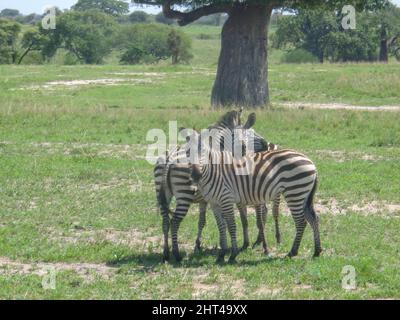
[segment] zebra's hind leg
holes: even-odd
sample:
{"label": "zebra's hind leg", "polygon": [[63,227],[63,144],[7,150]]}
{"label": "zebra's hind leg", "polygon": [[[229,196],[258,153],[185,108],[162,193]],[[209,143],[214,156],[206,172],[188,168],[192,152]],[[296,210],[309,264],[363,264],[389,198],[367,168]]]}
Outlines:
{"label": "zebra's hind leg", "polygon": [[272,212],[275,224],[275,235],[276,241],[278,245],[281,244],[281,234],[279,224],[279,217],[280,199],[280,195],[277,195],[273,201],[273,205]]}
{"label": "zebra's hind leg", "polygon": [[319,219],[314,210],[313,206],[309,206],[311,207],[306,207],[305,212],[305,217],[307,221],[310,225],[313,231],[314,243],[314,257],[319,257],[319,256],[322,251],[320,240],[319,223]]}
{"label": "zebra's hind leg", "polygon": [[[256,218],[258,230],[258,234],[257,238],[252,247],[254,250],[254,248],[262,243],[263,243],[264,235],[263,237],[264,231],[264,229],[266,223],[267,212],[267,208],[264,204],[264,211],[263,209],[261,214],[258,214],[257,211],[257,207],[255,207],[256,213]],[[262,227],[262,223],[264,226],[264,227]]]}
{"label": "zebra's hind leg", "polygon": [[163,257],[163,262],[165,262],[169,260],[169,253],[170,255],[168,240],[168,235],[170,226],[170,222],[169,213],[167,212],[165,213],[163,213],[163,230],[164,238]]}
{"label": "zebra's hind leg", "polygon": [[246,206],[239,203],[238,202],[237,206],[239,210],[242,224],[243,232],[243,245],[241,250],[243,251],[247,249],[249,245],[250,241],[249,240],[248,225],[247,212],[247,208]]}
{"label": "zebra's hind leg", "polygon": [[228,250],[227,238],[226,229],[226,223],[224,218],[222,214],[222,211],[220,207],[216,205],[212,205],[212,208],[216,221],[219,232],[220,251],[218,254],[216,262],[219,263],[223,263],[225,260],[225,256]]}
{"label": "zebra's hind leg", "polygon": [[294,220],[296,229],[296,233],[294,241],[291,249],[289,253],[288,252],[288,257],[292,257],[297,256],[299,247],[303,236],[306,225],[306,222],[304,213],[304,209],[302,207],[300,210],[296,210],[291,208],[291,212]]}
{"label": "zebra's hind leg", "polygon": [[199,214],[198,229],[198,233],[195,246],[195,252],[200,252],[201,250],[202,232],[205,226],[206,222],[206,216],[207,202],[200,202],[199,207]]}
{"label": "zebra's hind leg", "polygon": [[182,258],[179,252],[178,237],[178,231],[182,220],[186,215],[188,211],[190,204],[191,203],[184,202],[180,202],[178,198],[175,212],[171,221],[172,246],[172,252],[176,260],[176,261],[181,262]]}
{"label": "zebra's hind leg", "polygon": [[262,243],[264,251],[265,254],[269,254],[269,252],[265,235],[265,224],[267,216],[267,209],[265,205],[260,205],[255,207],[256,211],[257,219],[257,225],[259,232],[259,238],[261,243]]}

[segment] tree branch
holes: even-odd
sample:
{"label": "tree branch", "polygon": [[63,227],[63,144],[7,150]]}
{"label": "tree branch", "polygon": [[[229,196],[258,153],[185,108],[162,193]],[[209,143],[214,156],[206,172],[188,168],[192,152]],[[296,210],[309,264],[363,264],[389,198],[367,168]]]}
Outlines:
{"label": "tree branch", "polygon": [[233,6],[229,4],[212,4],[203,6],[188,12],[183,12],[172,9],[174,2],[173,0],[167,0],[163,3],[162,7],[164,15],[168,18],[177,20],[180,26],[184,26],[204,16],[219,13],[228,13]]}

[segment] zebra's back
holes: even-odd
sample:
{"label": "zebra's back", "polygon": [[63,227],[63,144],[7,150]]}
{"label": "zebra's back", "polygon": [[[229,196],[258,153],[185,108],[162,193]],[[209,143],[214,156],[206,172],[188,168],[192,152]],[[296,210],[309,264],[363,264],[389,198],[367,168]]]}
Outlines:
{"label": "zebra's back", "polygon": [[[216,186],[218,186],[218,174],[214,175],[214,180],[210,180],[209,189],[215,189],[207,194],[216,200],[221,196],[220,192],[225,192],[233,197],[235,203],[240,203],[248,205],[255,205],[264,204],[273,199],[282,193],[285,197],[287,201],[293,201],[301,198],[310,192],[316,179],[317,171],[313,162],[304,155],[295,151],[289,150],[278,150],[255,153],[237,160],[232,158],[232,165],[223,165],[221,171],[225,188],[228,190],[223,191],[223,187],[216,191]],[[230,154],[224,153],[225,158]]]}

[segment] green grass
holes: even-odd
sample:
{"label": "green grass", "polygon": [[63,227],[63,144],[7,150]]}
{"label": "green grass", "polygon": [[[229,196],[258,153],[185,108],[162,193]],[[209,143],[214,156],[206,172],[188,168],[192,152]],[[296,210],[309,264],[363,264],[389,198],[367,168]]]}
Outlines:
{"label": "green grass", "polygon": [[[218,243],[218,232],[210,211],[203,241],[205,252],[193,255],[197,226],[197,206],[193,206],[183,223],[179,234],[182,253],[185,257],[182,263],[161,264],[161,219],[157,210],[152,178],[152,166],[145,161],[146,133],[153,128],[168,129],[168,120],[178,120],[178,126],[202,128],[214,122],[223,111],[212,111],[209,104],[219,40],[219,28],[194,26],[186,31],[194,37],[195,59],[192,65],[172,67],[168,63],[146,66],[0,66],[0,299],[96,299],[208,298],[215,299],[244,298],[279,299],[400,298],[399,254],[400,134],[399,114],[390,112],[291,110],[280,107],[283,102],[345,103],[357,105],[384,105],[399,104],[400,64],[290,65],[278,64],[270,60],[270,82],[273,110],[257,110],[256,130],[268,139],[284,147],[303,151],[316,163],[321,180],[316,198],[321,215],[321,239],[325,250],[319,259],[312,259],[312,238],[310,227],[306,230],[299,256],[291,260],[282,258],[289,250],[294,234],[294,225],[286,210],[281,218],[283,244],[276,248],[271,216],[266,232],[275,257],[267,259],[258,248],[241,253],[236,265],[216,265],[214,248]],[[84,86],[45,86],[52,81],[111,79],[125,79],[112,85],[93,84]],[[351,264],[356,270],[357,290],[342,290],[342,268]],[[43,290],[42,283],[46,267],[57,268],[56,290]],[[254,214],[249,214],[250,234],[253,240],[257,234]],[[199,39],[201,33],[210,34],[210,39]]]}

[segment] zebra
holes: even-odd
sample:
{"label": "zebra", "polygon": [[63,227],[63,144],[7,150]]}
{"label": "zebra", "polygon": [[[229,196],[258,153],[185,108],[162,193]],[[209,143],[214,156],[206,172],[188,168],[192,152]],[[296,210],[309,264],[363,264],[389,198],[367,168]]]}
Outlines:
{"label": "zebra", "polygon": [[[159,158],[154,169],[154,176],[157,200],[163,220],[163,233],[164,237],[163,260],[165,261],[169,260],[169,253],[168,234],[171,226],[173,254],[177,261],[181,260],[178,243],[178,231],[181,221],[186,215],[191,204],[194,203],[199,203],[200,212],[198,226],[198,231],[195,248],[195,251],[199,251],[201,247],[202,232],[206,222],[206,215],[207,203],[202,197],[193,183],[191,179],[191,170],[190,165],[184,163],[180,163],[179,159],[186,159],[186,145],[182,145],[168,151],[165,158]],[[212,128],[221,131],[234,128],[243,129],[249,129],[255,124],[255,115],[251,113],[245,125],[241,125],[241,112],[233,111],[226,114]],[[249,244],[247,213],[246,207],[239,204],[238,208],[240,212],[244,236],[243,249],[247,248]],[[276,146],[267,142],[260,136],[255,134],[254,142],[256,151],[266,150]],[[278,226],[277,233],[280,239],[278,217],[279,211],[279,201],[274,203],[274,212],[276,212],[276,225]],[[172,197],[176,197],[176,207],[175,211],[170,213],[169,207]],[[254,246],[262,242],[261,236],[259,236]],[[172,220],[168,215],[172,213]]]}
{"label": "zebra", "polygon": [[[220,251],[217,258],[218,263],[223,262],[228,250],[226,232],[227,226],[231,238],[232,250],[229,262],[234,262],[239,252],[236,237],[236,227],[233,209],[233,204],[238,203],[245,205],[256,205],[258,209],[257,215],[262,215],[263,204],[281,194],[284,196],[290,210],[295,223],[296,233],[292,247],[287,256],[292,257],[297,255],[301,241],[307,222],[312,226],[314,240],[314,257],[319,256],[322,250],[320,241],[319,226],[319,219],[313,208],[313,200],[317,186],[317,170],[313,162],[303,154],[287,149],[254,153],[237,159],[230,152],[212,150],[203,140],[199,133],[194,131],[190,134],[186,133],[186,138],[190,147],[190,152],[201,149],[200,163],[192,163],[192,177],[203,197],[211,206],[217,221],[220,237]],[[247,170],[247,174],[241,175],[236,174],[242,170]]]}

